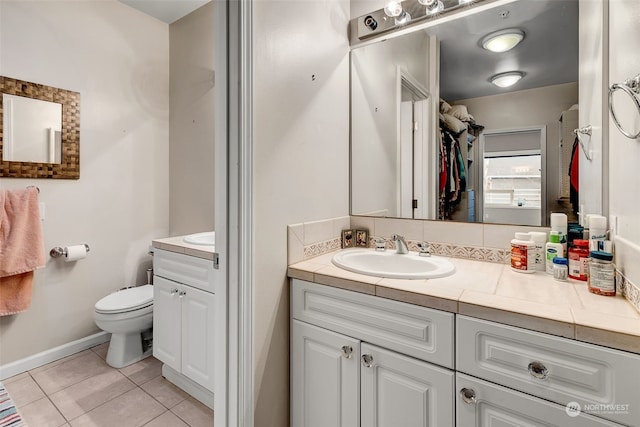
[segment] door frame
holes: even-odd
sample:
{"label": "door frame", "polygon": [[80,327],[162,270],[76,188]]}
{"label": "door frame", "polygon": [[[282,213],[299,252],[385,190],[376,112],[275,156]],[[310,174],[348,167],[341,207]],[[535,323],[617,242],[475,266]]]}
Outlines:
{"label": "door frame", "polygon": [[252,38],[252,3],[226,0],[217,2],[214,9],[215,47],[215,64],[225,64],[216,67],[215,74],[216,85],[214,118],[215,122],[215,213],[216,251],[219,256],[219,267],[213,271],[216,284],[216,301],[215,342],[218,349],[215,353],[215,398],[214,422],[216,426],[231,427],[253,427],[253,339],[252,220]]}

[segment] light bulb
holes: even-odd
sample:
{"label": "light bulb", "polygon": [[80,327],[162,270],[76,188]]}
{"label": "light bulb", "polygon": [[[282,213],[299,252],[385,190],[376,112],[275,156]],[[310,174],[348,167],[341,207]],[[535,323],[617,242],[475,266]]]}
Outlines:
{"label": "light bulb", "polygon": [[391,0],[385,5],[384,10],[385,14],[390,17],[397,17],[401,15],[403,11],[403,9],[400,1],[398,0]]}

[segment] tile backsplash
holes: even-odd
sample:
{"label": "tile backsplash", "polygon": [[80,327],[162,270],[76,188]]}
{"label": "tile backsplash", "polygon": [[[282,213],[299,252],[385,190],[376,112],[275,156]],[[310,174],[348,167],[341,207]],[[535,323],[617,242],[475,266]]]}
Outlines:
{"label": "tile backsplash", "polygon": [[[541,230],[537,227],[499,225],[417,220],[376,217],[347,216],[319,221],[288,225],[288,261],[290,265],[341,248],[341,231],[348,228],[369,230],[370,241],[376,238],[389,238],[393,233],[404,236],[412,250],[417,250],[416,243],[424,241],[431,243],[431,252],[438,255],[502,263],[508,261],[509,245],[516,231],[528,231]],[[547,227],[541,229],[548,231]]]}
{"label": "tile backsplash", "polygon": [[[417,251],[417,243],[425,241],[430,243],[431,253],[448,257],[463,258],[496,263],[508,263],[510,258],[510,242],[516,232],[541,231],[549,231],[549,228],[539,227],[466,223],[374,217],[346,216],[324,220],[288,225],[288,265],[294,264],[341,248],[341,231],[348,228],[369,230],[370,247],[375,239],[380,237],[389,239],[392,234],[404,235],[411,251]],[[623,256],[619,261],[623,266],[617,273],[617,286],[620,293],[625,296],[636,309],[640,312],[640,286],[630,280],[634,275],[624,274],[628,263]],[[387,247],[392,248],[393,243],[389,242]]]}

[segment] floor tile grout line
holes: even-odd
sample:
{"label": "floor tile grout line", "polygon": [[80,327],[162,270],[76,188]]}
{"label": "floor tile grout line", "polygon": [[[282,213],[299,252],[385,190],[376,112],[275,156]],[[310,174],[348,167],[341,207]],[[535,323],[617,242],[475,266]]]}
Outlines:
{"label": "floor tile grout line", "polygon": [[61,416],[65,421],[65,423],[68,423],[69,421],[64,415],[58,407],[52,400],[49,395],[42,387],[29,371],[27,371],[32,380],[36,385],[39,388],[55,409]]}
{"label": "floor tile grout line", "polygon": [[168,412],[170,412],[170,410],[165,408],[166,410],[164,412],[150,420],[141,426],[139,427],[143,427],[149,424],[158,418],[159,418],[164,415]]}
{"label": "floor tile grout line", "polygon": [[119,394],[104,402],[88,411],[86,411],[79,415],[75,417],[69,419],[64,415],[60,409],[51,398],[50,396],[57,393],[67,389],[82,382],[92,378],[97,375],[91,375],[77,382],[66,387],[51,393],[47,393],[29,372],[29,374],[37,385],[54,407],[60,414],[63,418],[68,423],[107,403],[116,398],[121,396],[126,393],[133,390],[137,387],[139,388],[139,386],[127,376],[118,369],[114,368],[110,368],[114,371],[116,371],[121,374],[123,378],[130,382],[134,387]]}

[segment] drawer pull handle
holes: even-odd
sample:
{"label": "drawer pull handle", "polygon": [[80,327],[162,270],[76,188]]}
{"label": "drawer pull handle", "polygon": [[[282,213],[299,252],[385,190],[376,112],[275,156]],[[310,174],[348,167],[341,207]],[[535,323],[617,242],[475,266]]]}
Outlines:
{"label": "drawer pull handle", "polygon": [[476,395],[474,390],[472,389],[466,388],[462,388],[459,393],[459,394],[461,398],[465,403],[470,405],[476,403]]}
{"label": "drawer pull handle", "polygon": [[373,366],[373,356],[368,354],[365,354],[361,356],[361,362],[364,367],[369,368]]}
{"label": "drawer pull handle", "polygon": [[351,359],[352,357],[353,349],[351,346],[345,345],[346,346],[342,346],[341,349],[344,358],[345,357],[347,359]]}
{"label": "drawer pull handle", "polygon": [[175,288],[171,290],[170,295],[172,296],[176,294],[177,292],[178,294],[178,290],[179,289]]}
{"label": "drawer pull handle", "polygon": [[530,363],[529,362],[528,369],[529,372],[534,378],[543,380],[547,378],[548,374],[548,370],[542,363],[537,361],[534,361]]}
{"label": "drawer pull handle", "polygon": [[187,292],[185,291],[180,291],[178,294],[180,298],[184,297],[185,296]]}

